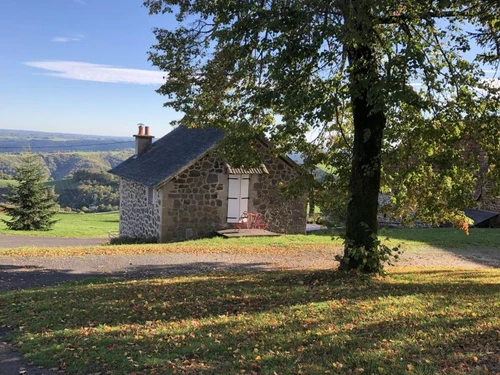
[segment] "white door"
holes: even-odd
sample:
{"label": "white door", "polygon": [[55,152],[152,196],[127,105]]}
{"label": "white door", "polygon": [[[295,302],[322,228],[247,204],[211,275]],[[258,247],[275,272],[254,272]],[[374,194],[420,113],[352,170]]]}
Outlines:
{"label": "white door", "polygon": [[227,223],[237,223],[240,218],[245,211],[248,211],[249,189],[250,175],[229,175],[228,203]]}

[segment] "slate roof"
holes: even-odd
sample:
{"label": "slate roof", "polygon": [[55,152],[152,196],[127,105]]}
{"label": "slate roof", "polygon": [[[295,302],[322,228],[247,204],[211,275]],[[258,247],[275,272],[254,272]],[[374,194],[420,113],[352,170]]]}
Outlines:
{"label": "slate roof", "polygon": [[154,187],[171,178],[186,168],[216,146],[219,141],[224,137],[224,133],[220,130],[212,128],[198,129],[200,128],[187,128],[183,126],[178,127],[155,142],[149,150],[138,156],[133,156],[109,171],[111,173],[123,178],[134,181],[149,187]]}
{"label": "slate roof", "polygon": [[497,212],[493,212],[481,210],[471,209],[465,209],[464,212],[466,216],[474,220],[474,226],[477,226],[486,221],[499,215],[499,213]]}

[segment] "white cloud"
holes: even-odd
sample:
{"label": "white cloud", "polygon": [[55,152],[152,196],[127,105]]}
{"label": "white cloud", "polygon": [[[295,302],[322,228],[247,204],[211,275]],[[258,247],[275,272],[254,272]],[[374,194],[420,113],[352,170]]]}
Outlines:
{"label": "white cloud", "polygon": [[62,61],[37,61],[33,62],[26,62],[25,65],[52,72],[44,74],[56,77],[76,80],[111,83],[122,83],[146,85],[157,85],[165,83],[165,73],[158,71],[149,70],[131,69],[107,65],[87,63],[88,62]]}
{"label": "white cloud", "polygon": [[51,42],[64,43],[71,42],[75,42],[83,40],[85,38],[84,35],[80,34],[77,34],[77,35],[69,37],[64,37],[58,36],[51,38]]}
{"label": "white cloud", "polygon": [[479,94],[484,95],[492,95],[498,97],[500,94],[500,79],[495,79],[489,78],[491,79],[485,79],[481,81],[480,81],[479,85],[476,89]]}
{"label": "white cloud", "polygon": [[78,4],[85,5],[86,5],[86,2],[83,0],[73,0],[73,2]]}
{"label": "white cloud", "polygon": [[486,86],[488,86],[491,88],[496,89],[500,89],[500,79],[485,79],[481,82]]}

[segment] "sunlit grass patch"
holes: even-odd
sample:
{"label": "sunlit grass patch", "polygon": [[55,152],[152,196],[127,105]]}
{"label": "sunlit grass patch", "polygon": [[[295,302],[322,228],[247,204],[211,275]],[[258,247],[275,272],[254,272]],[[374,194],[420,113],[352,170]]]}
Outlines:
{"label": "sunlit grass patch", "polygon": [[262,237],[230,239],[216,238],[195,240],[176,243],[156,244],[110,245],[75,247],[31,247],[8,249],[0,249],[0,256],[80,256],[89,255],[162,254],[184,253],[201,254],[230,253],[241,254],[270,254],[277,255],[289,253],[319,252],[324,251],[329,253],[333,251],[338,252],[342,249],[342,239],[332,239],[331,236],[317,235],[285,235],[278,237],[260,238]]}
{"label": "sunlit grass patch", "polygon": [[[251,254],[272,254],[276,255],[293,253],[324,252],[329,253],[342,253],[343,241],[336,231],[321,231],[303,235],[284,235],[277,237],[248,237],[229,239],[218,237],[201,239],[174,243],[156,244],[112,245],[75,247],[32,247],[9,249],[0,249],[0,255],[37,256],[60,256],[152,254],[191,253],[195,254],[222,253]],[[500,229],[473,229],[470,236],[466,236],[462,231],[450,228],[436,228],[432,229],[401,229],[381,230],[380,239],[388,246],[399,246],[404,251],[413,252],[438,253],[446,249],[469,251],[475,249],[497,254],[500,250]],[[79,225],[90,225],[88,231],[96,228],[82,220],[87,218],[97,226],[96,220],[102,220],[105,224],[103,228],[116,222],[117,218],[116,214],[92,215],[81,215],[82,219],[80,224],[74,224],[76,229]],[[42,232],[48,234],[53,232]]]}
{"label": "sunlit grass patch", "polygon": [[[111,213],[83,214],[75,213],[61,213],[55,214],[54,219],[57,220],[52,229],[47,231],[19,231],[9,230],[6,226],[4,222],[0,221],[0,234],[9,235],[37,236],[42,237],[65,237],[69,238],[108,237],[108,231],[118,231],[119,221],[119,216],[117,212]],[[11,220],[7,215],[0,213],[0,219]]]}
{"label": "sunlit grass patch", "polygon": [[111,372],[115,374],[145,373],[230,374],[242,373],[253,374],[354,374],[485,374],[498,372],[500,311],[500,270],[395,269],[385,278],[350,276],[331,271],[217,273],[161,279],[75,283],[48,288],[5,293],[0,296],[1,323],[13,327],[11,338],[31,360],[46,366],[62,368],[69,373]]}
{"label": "sunlit grass patch", "polygon": [[443,248],[462,249],[495,249],[500,250],[500,229],[496,228],[471,228],[469,236],[461,229],[451,228],[380,228],[378,237],[382,239],[389,238],[387,245],[392,246],[399,244],[407,247],[428,246]]}

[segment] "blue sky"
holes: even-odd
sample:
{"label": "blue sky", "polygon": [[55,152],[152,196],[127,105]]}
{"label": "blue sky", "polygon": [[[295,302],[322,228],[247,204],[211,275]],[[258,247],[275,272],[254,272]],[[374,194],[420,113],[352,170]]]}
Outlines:
{"label": "blue sky", "polygon": [[[147,61],[147,52],[155,40],[152,31],[153,27],[175,27],[175,19],[170,15],[150,16],[140,0],[3,0],[0,16],[0,83],[0,128],[105,135],[129,136],[136,133],[136,124],[140,122],[150,126],[154,135],[162,136],[171,130],[170,122],[181,116],[170,109],[163,107],[164,98],[154,91],[163,83],[163,75]],[[487,76],[492,77],[493,71],[488,71]]]}
{"label": "blue sky", "polygon": [[161,85],[163,74],[147,61],[147,52],[155,40],[152,31],[153,27],[174,26],[174,19],[170,15],[150,16],[139,0],[3,0],[0,15],[0,83],[0,128],[92,134],[129,136],[136,133],[136,124],[140,122],[150,125],[154,135],[160,136],[171,130],[169,123],[180,116],[163,105],[165,98],[154,92]]}

